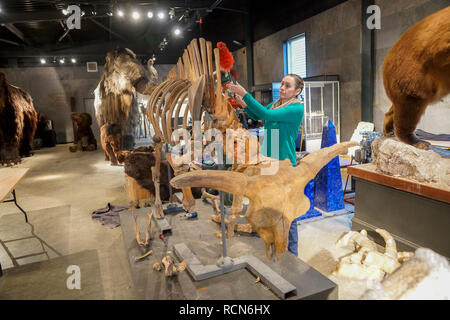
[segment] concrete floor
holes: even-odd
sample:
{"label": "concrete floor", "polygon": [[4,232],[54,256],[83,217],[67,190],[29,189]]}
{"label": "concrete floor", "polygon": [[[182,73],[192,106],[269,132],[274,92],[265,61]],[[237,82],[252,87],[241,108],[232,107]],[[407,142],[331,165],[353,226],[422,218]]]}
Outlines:
{"label": "concrete floor", "polygon": [[[34,256],[32,254],[42,252],[42,244],[36,239],[29,239],[11,242],[6,245],[13,256],[32,255],[15,261],[20,265],[78,253],[88,250],[96,250],[105,299],[136,299],[120,228],[109,229],[92,219],[90,212],[105,207],[108,202],[117,205],[125,205],[129,203],[124,185],[123,167],[112,167],[106,162],[102,151],[70,153],[68,149],[69,145],[58,145],[54,148],[49,148],[36,151],[35,156],[23,159],[19,167],[30,168],[27,174],[17,187],[16,191],[19,205],[28,213],[30,224],[34,226],[34,233],[45,242],[44,248],[48,255],[43,254]],[[349,223],[352,216],[342,215],[299,224],[299,258],[303,260],[339,285],[339,299],[358,299],[367,288],[367,282],[336,278],[330,275],[340,257],[351,252],[351,248],[345,249],[336,248],[334,244],[344,233],[350,230]],[[0,240],[4,241],[21,238],[30,234],[31,226],[25,223],[22,213],[11,203],[2,203],[0,207]],[[0,260],[4,270],[15,266],[7,253],[0,245]],[[22,292],[19,296],[26,299],[27,295]],[[25,286],[22,290],[32,290]],[[7,298],[16,298],[11,294]],[[104,298],[93,296],[92,299]],[[9,276],[6,270],[4,277]]]}

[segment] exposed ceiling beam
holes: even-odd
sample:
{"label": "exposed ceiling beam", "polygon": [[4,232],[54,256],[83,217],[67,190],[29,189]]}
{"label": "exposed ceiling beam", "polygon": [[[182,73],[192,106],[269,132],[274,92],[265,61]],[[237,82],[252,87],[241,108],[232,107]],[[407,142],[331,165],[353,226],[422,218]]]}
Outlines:
{"label": "exposed ceiling beam", "polygon": [[70,31],[63,22],[61,19],[59,22],[64,31],[63,35],[58,39],[58,42],[61,42],[67,35],[69,39],[72,43],[73,41],[73,40],[69,33]]}
{"label": "exposed ceiling beam", "polygon": [[109,32],[109,33],[114,35],[120,39],[124,41],[127,41],[124,37],[113,31],[109,28],[101,23],[95,20],[94,18],[88,17],[88,19],[96,24],[105,30]]}
{"label": "exposed ceiling beam", "polygon": [[31,44],[27,38],[26,40],[26,38],[21,30],[20,30],[11,23],[6,23],[8,24],[4,24],[5,29],[6,28],[21,40],[25,43],[29,45]]}
{"label": "exposed ceiling beam", "polygon": [[19,43],[12,41],[6,39],[0,38],[0,42],[2,42],[18,46],[21,46]]}

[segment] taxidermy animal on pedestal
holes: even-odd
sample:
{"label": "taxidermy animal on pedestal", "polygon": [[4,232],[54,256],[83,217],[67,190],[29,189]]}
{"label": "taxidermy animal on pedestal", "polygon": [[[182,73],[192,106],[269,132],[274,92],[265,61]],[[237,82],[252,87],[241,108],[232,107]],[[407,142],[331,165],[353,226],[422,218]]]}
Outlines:
{"label": "taxidermy animal on pedestal", "polygon": [[[138,120],[137,92],[143,94],[147,94],[146,90],[152,86],[149,71],[145,69],[137,58],[134,52],[126,48],[120,48],[107,53],[103,74],[100,82],[95,91],[95,107],[97,120],[100,128],[106,124],[116,124],[120,126],[122,139],[122,148],[125,150],[131,150],[134,145],[135,130]],[[151,71],[153,82],[155,77],[153,68]]]}
{"label": "taxidermy animal on pedestal", "polygon": [[419,140],[414,133],[415,129],[428,105],[438,101],[450,92],[450,6],[433,14],[416,24],[406,31],[394,45],[389,52],[383,63],[383,80],[386,93],[393,105],[385,115],[384,124],[384,136],[392,136],[394,131],[396,136],[403,142],[424,149],[428,149],[429,143]]}
{"label": "taxidermy animal on pedestal", "polygon": [[76,152],[77,150],[86,151],[93,151],[97,149],[97,142],[91,128],[92,122],[92,116],[88,113],[82,113],[80,114],[72,113],[71,116],[72,121],[76,124],[76,129],[74,143],[75,145],[68,148],[72,152]]}
{"label": "taxidermy animal on pedestal", "polygon": [[0,163],[3,165],[12,165],[21,162],[21,156],[30,156],[30,152],[32,148],[32,143],[37,125],[38,116],[33,104],[31,96],[20,88],[9,84],[5,74],[0,71]]}

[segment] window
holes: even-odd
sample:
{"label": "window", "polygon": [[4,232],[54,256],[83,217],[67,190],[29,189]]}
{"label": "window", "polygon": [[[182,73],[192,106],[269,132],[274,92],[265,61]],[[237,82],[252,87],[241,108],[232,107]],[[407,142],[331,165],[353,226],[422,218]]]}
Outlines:
{"label": "window", "polygon": [[302,78],[306,78],[307,74],[306,65],[306,40],[305,33],[288,40],[285,45],[285,74],[290,73],[296,74],[302,77]]}

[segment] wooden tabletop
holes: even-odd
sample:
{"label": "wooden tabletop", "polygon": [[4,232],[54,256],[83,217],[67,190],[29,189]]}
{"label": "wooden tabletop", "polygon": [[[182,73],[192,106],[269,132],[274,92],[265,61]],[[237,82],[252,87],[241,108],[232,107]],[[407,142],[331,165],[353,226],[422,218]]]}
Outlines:
{"label": "wooden tabletop", "polygon": [[370,163],[369,164],[365,164],[348,167],[348,174],[354,177],[377,183],[400,190],[426,197],[443,202],[450,203],[450,190],[441,188],[435,185],[427,183],[423,183],[404,178],[391,176],[381,173],[376,171],[376,166]]}
{"label": "wooden tabletop", "polygon": [[0,168],[0,202],[2,202],[12,191],[18,183],[23,177],[27,172],[30,168],[8,168]]}

